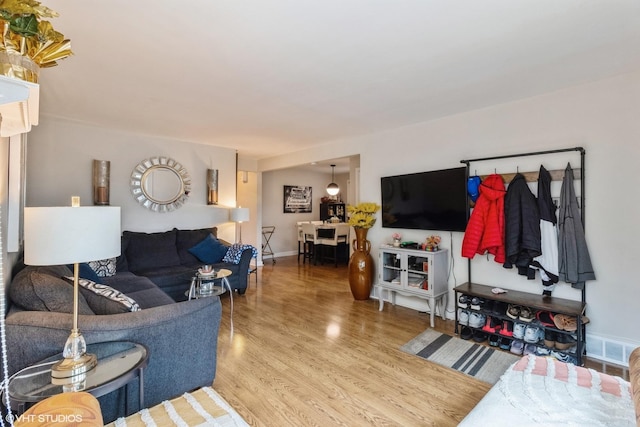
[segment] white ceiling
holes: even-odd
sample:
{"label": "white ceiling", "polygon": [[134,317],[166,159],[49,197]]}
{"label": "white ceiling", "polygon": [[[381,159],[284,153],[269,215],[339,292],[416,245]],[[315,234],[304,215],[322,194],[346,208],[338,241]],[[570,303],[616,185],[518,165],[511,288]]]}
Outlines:
{"label": "white ceiling", "polygon": [[41,70],[41,117],[53,116],[139,133],[238,149],[241,155],[258,159],[300,150],[341,138],[398,127],[531,96],[633,70],[640,69],[640,2],[636,0],[197,0],[182,1],[132,0],[43,1],[61,16],[51,20],[55,28],[71,39],[74,55],[54,68]]}

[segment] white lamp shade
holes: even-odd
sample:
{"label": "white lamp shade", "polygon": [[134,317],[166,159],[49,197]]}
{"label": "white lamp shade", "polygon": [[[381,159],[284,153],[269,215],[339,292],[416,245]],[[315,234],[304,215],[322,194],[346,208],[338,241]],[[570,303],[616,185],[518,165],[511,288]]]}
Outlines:
{"label": "white lamp shade", "polygon": [[24,241],[24,247],[25,265],[59,265],[100,260],[119,256],[121,251],[120,207],[39,207],[25,208]]}
{"label": "white lamp shade", "polygon": [[230,213],[230,221],[234,222],[238,222],[240,223],[245,221],[249,221],[250,217],[250,212],[249,208],[243,208],[239,207],[237,208],[231,208]]}

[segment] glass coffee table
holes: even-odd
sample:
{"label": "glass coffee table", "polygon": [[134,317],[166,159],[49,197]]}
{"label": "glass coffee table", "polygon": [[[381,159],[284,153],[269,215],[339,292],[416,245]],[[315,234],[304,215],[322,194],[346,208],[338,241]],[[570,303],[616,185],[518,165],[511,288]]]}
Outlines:
{"label": "glass coffee table", "polygon": [[[144,406],[144,387],[143,372],[148,360],[148,351],[144,345],[126,341],[114,341],[87,345],[87,353],[95,354],[98,359],[98,365],[86,373],[86,378],[72,387],[65,385],[52,383],[51,372],[51,366],[62,358],[61,354],[49,357],[29,367],[23,369],[10,377],[8,390],[11,409],[20,415],[31,405],[54,395],[69,391],[85,391],[97,397],[102,396],[125,386],[137,377],[139,382],[139,406],[141,410]],[[125,400],[125,411],[128,416],[129,409]]]}

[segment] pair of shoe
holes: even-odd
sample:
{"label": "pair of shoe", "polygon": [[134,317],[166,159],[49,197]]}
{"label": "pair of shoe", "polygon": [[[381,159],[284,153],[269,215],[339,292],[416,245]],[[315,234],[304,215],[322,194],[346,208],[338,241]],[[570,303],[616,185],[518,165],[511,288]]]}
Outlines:
{"label": "pair of shoe", "polygon": [[554,320],[555,315],[552,313],[548,311],[541,310],[536,313],[536,317],[539,323],[546,327],[556,327]]}
{"label": "pair of shoe", "polygon": [[493,334],[489,336],[489,345],[493,347],[497,347],[499,344],[501,339],[502,338],[497,335]]}
{"label": "pair of shoe", "polygon": [[546,330],[544,337],[544,343],[546,347],[551,348],[555,348],[559,350],[567,350],[571,348],[576,345],[577,339],[573,336],[569,334],[559,333],[552,331]]}
{"label": "pair of shoe", "polygon": [[510,304],[507,309],[507,316],[515,320],[517,319],[521,321],[529,323],[535,318],[534,310],[528,307]]}
{"label": "pair of shoe", "polygon": [[[577,317],[561,314],[556,314],[553,318],[554,325],[558,329],[571,332],[575,332],[577,329]],[[590,321],[588,317],[582,315],[581,320],[582,324],[586,324]]]}
{"label": "pair of shoe", "polygon": [[472,328],[482,328],[486,321],[486,317],[484,314],[476,312],[470,312],[469,317],[468,326]]}
{"label": "pair of shoe", "polygon": [[536,354],[537,352],[538,347],[536,345],[529,343],[524,344],[523,355]]}
{"label": "pair of shoe", "polygon": [[495,333],[499,332],[502,328],[502,322],[497,318],[489,316],[487,316],[485,325],[483,326],[482,330],[489,333]]}
{"label": "pair of shoe", "polygon": [[544,337],[544,333],[542,329],[538,326],[534,324],[530,324],[526,326],[523,340],[528,343],[536,343],[540,341],[540,339]]}

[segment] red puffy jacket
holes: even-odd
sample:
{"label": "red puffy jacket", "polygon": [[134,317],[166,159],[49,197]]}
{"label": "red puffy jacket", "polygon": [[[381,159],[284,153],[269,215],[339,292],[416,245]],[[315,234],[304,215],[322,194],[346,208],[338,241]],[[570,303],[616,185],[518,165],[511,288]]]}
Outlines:
{"label": "red puffy jacket", "polygon": [[502,264],[505,260],[504,231],[504,199],[506,192],[502,175],[493,174],[486,177],[479,188],[480,193],[467,225],[462,244],[462,257],[472,258],[477,254],[489,253],[494,255],[494,261]]}

